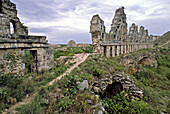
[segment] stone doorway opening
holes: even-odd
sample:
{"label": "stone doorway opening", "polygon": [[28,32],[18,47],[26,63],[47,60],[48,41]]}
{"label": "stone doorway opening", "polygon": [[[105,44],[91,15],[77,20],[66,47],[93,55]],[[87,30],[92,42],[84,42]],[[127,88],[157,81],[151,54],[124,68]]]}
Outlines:
{"label": "stone doorway opening", "polygon": [[123,91],[123,85],[119,82],[114,82],[113,84],[109,84],[104,92],[101,96],[102,99],[107,98],[112,98],[112,97],[117,95],[118,94]]}
{"label": "stone doorway opening", "polygon": [[117,50],[117,44],[115,47],[115,56],[117,56],[118,55]]}
{"label": "stone doorway opening", "polygon": [[104,46],[104,56],[106,56],[106,46]]}
{"label": "stone doorway opening", "polygon": [[112,57],[112,45],[110,48],[110,57]]}
{"label": "stone doorway opening", "polygon": [[25,53],[25,69],[26,73],[37,73],[38,75],[38,69],[37,62],[38,64],[37,59],[37,50],[26,50]]}

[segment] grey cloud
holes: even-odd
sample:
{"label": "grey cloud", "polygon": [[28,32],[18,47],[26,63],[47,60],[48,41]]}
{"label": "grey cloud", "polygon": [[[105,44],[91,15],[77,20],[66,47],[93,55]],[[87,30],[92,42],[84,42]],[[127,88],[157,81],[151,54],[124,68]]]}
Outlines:
{"label": "grey cloud", "polygon": [[170,26],[169,19],[164,18],[166,19],[156,18],[155,19],[151,19],[150,21],[150,19],[136,22],[140,25],[143,25],[145,28],[149,30],[150,34],[157,35],[161,35],[168,31],[170,31]]}
{"label": "grey cloud", "polygon": [[[119,7],[115,4],[103,4],[103,0],[10,0],[17,4],[17,8],[21,19],[22,21],[22,17],[26,26],[27,21],[28,22],[46,22],[62,20],[69,18],[69,14],[70,12],[77,16],[74,17],[80,18],[83,20],[89,20],[89,23],[86,24],[89,25],[91,17],[95,14],[100,14],[101,18],[104,20],[106,25],[109,26],[107,29],[110,29],[110,26],[115,10]],[[147,16],[152,18],[144,20],[136,20],[134,15],[130,14],[132,12],[138,13],[144,16],[146,16],[147,13],[152,7],[144,7],[144,4],[140,4],[133,6],[124,6],[126,7],[127,17],[130,21],[132,21],[138,25],[142,25],[149,29],[150,33],[152,34],[156,34],[160,35],[169,30],[170,30],[170,21],[169,23],[170,15],[170,6],[169,8],[170,1],[168,0],[163,1],[157,0],[150,0],[149,3],[152,6],[157,6],[161,5],[162,7],[154,9],[152,13],[148,15]],[[29,27],[30,32],[33,33],[42,33],[47,34],[49,42],[52,43],[66,43],[70,40],[73,39],[77,41],[75,42],[86,42],[91,43],[90,35],[89,33],[89,29],[86,30],[88,31],[83,31],[77,30],[73,32],[71,29],[61,30],[67,27],[61,26],[50,26],[52,27],[44,28],[37,28]],[[78,26],[80,25],[76,25],[74,26]],[[158,18],[153,18],[156,17]],[[26,20],[23,19],[25,18]]]}

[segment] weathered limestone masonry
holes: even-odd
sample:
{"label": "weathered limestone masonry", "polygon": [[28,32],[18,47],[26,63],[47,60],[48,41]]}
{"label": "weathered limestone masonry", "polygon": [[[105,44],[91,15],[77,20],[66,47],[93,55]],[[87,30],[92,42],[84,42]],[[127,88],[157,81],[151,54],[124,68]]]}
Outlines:
{"label": "weathered limestone masonry", "polygon": [[105,32],[105,28],[104,21],[98,16],[100,15],[95,15],[93,16],[91,21],[90,32],[92,37],[93,47],[94,53],[98,53],[104,55],[108,57],[112,57],[119,56],[123,54],[125,54],[136,51],[140,49],[148,48],[152,48],[153,46],[153,37],[152,35],[148,36],[148,30],[145,30],[143,26],[141,26],[138,32],[138,26],[137,26],[133,23],[130,28],[128,34],[127,30],[126,15],[124,11],[124,7],[122,7],[116,10],[114,18],[111,25],[111,29],[109,33],[107,33]]}
{"label": "weathered limestone masonry", "polygon": [[[16,5],[9,0],[0,0],[0,73],[15,73],[24,74],[25,70],[25,65],[24,60],[25,56],[25,52],[28,51],[30,52],[31,66],[31,72],[35,72],[37,73],[52,67],[53,65],[53,49],[50,48],[45,36],[32,36],[28,35],[28,31],[26,27],[21,23],[19,17],[18,19],[17,14]],[[14,32],[12,35],[11,32],[10,28],[10,23],[12,23],[14,28]],[[14,62],[9,59],[11,55],[12,56],[17,60]]]}

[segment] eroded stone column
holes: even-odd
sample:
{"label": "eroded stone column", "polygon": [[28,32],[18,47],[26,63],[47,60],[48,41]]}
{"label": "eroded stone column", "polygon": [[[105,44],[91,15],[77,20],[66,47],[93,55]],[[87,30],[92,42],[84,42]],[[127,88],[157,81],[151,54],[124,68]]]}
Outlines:
{"label": "eroded stone column", "polygon": [[113,57],[117,56],[115,54],[115,46],[112,46],[112,57]]}
{"label": "eroded stone column", "polygon": [[128,53],[127,52],[127,47],[126,46],[128,45],[124,45],[124,54]]}
{"label": "eroded stone column", "polygon": [[110,46],[106,46],[106,57],[110,57]]}
{"label": "eroded stone column", "polygon": [[123,53],[124,48],[123,44],[122,46],[121,44],[121,55],[125,53]]}
{"label": "eroded stone column", "polygon": [[120,54],[120,47],[121,46],[117,45],[117,56],[121,55]]}
{"label": "eroded stone column", "polygon": [[129,45],[129,50],[130,48],[129,52],[131,53],[132,51],[132,45]]}

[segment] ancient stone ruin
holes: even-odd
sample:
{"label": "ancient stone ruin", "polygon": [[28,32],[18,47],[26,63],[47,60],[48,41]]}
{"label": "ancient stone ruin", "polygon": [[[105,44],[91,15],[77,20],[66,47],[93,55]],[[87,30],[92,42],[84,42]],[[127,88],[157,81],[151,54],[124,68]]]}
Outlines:
{"label": "ancient stone ruin", "polygon": [[[52,67],[53,65],[53,50],[50,48],[45,36],[32,36],[28,35],[28,29],[22,24],[20,20],[17,16],[16,4],[13,3],[9,0],[0,0],[0,73],[15,73],[24,74],[25,72],[25,52],[29,50],[30,56],[30,60],[31,64],[30,69],[31,72],[35,72],[37,73]],[[12,29],[11,29],[13,26],[13,32],[15,33],[11,33]]]}
{"label": "ancient stone ruin", "polygon": [[133,23],[129,29],[129,33],[127,30],[126,15],[124,11],[124,7],[122,7],[116,10],[114,18],[111,25],[111,29],[109,33],[106,33],[106,29],[104,23],[104,21],[98,16],[100,15],[95,15],[92,17],[90,29],[91,37],[92,37],[93,47],[94,52],[97,53],[104,55],[108,57],[112,57],[119,56],[123,54],[125,54],[136,51],[140,49],[148,48],[152,48],[153,46],[153,37],[151,34],[149,37],[148,32],[148,30],[144,30],[146,29],[142,26],[140,28],[138,32],[138,26]]}
{"label": "ancient stone ruin", "polygon": [[67,43],[67,47],[77,47],[77,45],[74,40],[70,40],[68,44]]}
{"label": "ancient stone ruin", "polygon": [[101,95],[100,94],[101,98],[105,98],[106,97],[111,98],[111,97],[116,95],[123,91],[128,91],[129,93],[129,97],[131,96],[134,100],[134,98],[138,98],[142,99],[143,97],[143,91],[135,85],[135,82],[130,78],[131,77],[127,75],[123,73],[124,74],[116,74],[112,76],[105,76],[103,77],[99,80],[97,80],[93,81],[92,86],[91,88],[93,89],[95,93],[100,93],[98,92],[103,91]]}

